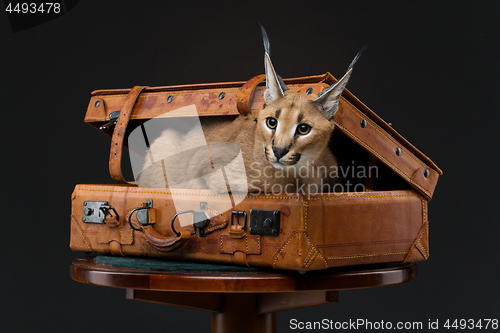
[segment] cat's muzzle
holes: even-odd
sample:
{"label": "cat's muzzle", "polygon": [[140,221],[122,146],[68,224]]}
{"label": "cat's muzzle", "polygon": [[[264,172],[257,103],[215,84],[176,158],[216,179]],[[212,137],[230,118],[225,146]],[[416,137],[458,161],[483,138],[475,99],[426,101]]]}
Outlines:
{"label": "cat's muzzle", "polygon": [[265,153],[266,159],[270,162],[276,167],[292,166],[298,163],[302,155],[299,153],[292,154],[290,157],[289,152],[288,148],[279,148],[273,147],[272,149],[273,153],[271,154],[266,146]]}

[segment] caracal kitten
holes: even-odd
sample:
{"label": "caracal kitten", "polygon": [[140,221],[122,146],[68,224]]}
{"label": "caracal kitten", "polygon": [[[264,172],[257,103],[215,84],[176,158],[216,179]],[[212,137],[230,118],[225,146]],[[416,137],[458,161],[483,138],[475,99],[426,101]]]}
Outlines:
{"label": "caracal kitten", "polygon": [[[337,177],[330,177],[330,170],[337,167],[337,161],[328,146],[334,127],[334,116],[338,108],[340,97],[351,75],[353,66],[359,56],[357,55],[342,78],[319,94],[304,94],[290,91],[277,74],[271,62],[267,35],[263,29],[263,35],[265,50],[264,61],[266,78],[265,103],[261,110],[246,116],[240,115],[235,120],[219,117],[199,117],[208,148],[210,163],[201,163],[209,156],[186,148],[192,147],[191,141],[196,134],[192,131],[183,134],[172,128],[166,130],[152,143],[148,152],[155,159],[147,159],[137,180],[138,185],[142,187],[183,187],[209,189],[217,193],[268,194],[306,192],[330,192],[339,181]],[[224,178],[213,176],[217,168],[224,168]],[[231,163],[240,152],[244,163]],[[182,158],[172,158],[187,150],[191,152],[182,154]],[[227,186],[227,179],[232,179],[231,186]]]}

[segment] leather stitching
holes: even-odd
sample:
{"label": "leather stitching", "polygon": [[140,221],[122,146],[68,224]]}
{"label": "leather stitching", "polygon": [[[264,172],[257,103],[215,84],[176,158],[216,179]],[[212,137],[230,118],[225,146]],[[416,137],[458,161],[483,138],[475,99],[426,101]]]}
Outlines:
{"label": "leather stitching", "polygon": [[82,229],[76,220],[73,215],[71,215],[71,219],[74,223],[76,226],[82,238],[85,242],[89,251],[89,252],[93,252],[91,245],[89,243],[86,238]]}
{"label": "leather stitching", "polygon": [[226,226],[228,222],[228,221],[225,215],[220,214],[213,210],[207,207],[206,210],[212,213],[216,216],[221,216],[224,220],[224,222],[220,224],[211,226],[211,227],[205,229],[205,233],[212,232],[212,231],[220,229]]}
{"label": "leather stitching", "polygon": [[[203,89],[199,89],[199,91],[195,92],[184,92],[174,93],[168,94],[174,96],[188,95],[205,94],[219,94],[222,90],[204,91]],[[151,92],[145,91],[141,98],[152,96],[164,96],[167,91],[157,92]],[[241,87],[225,89],[223,85],[219,87],[213,87],[216,89],[222,89],[226,93],[239,93]],[[308,83],[304,84],[291,84],[286,86],[290,88],[295,88],[299,89],[305,86],[311,86],[317,85],[314,83]],[[113,99],[124,98],[128,92],[124,92],[119,96],[114,96],[104,97],[107,99]],[[254,91],[263,91],[267,88],[263,87],[257,87]],[[108,94],[100,94],[95,96],[102,96],[114,94],[118,94],[118,92],[112,92]],[[187,90],[186,88],[182,90]]]}
{"label": "leather stitching", "polygon": [[424,258],[426,259],[430,256],[429,255],[425,247],[421,242],[421,239],[426,231],[427,231],[428,227],[428,222],[424,227],[421,233],[416,242],[416,246],[418,243],[422,248],[421,252],[423,251]]}
{"label": "leather stitching", "polygon": [[403,262],[403,263],[410,262],[410,258],[412,257],[412,252],[413,254],[412,250],[414,245],[412,245],[412,246],[408,252],[407,256],[406,257]]}
{"label": "leather stitching", "polygon": [[422,204],[423,224],[425,226],[419,238],[417,243],[420,244],[421,248],[422,249],[419,248],[420,251],[424,257],[424,259],[427,259],[429,256],[429,254],[425,246],[421,243],[421,239],[428,228],[429,223],[428,222],[427,218],[426,201],[422,198],[421,197]]}
{"label": "leather stitching", "polygon": [[312,264],[318,253],[318,249],[313,246],[309,252],[306,258],[306,259],[303,264],[303,267],[307,268]]}
{"label": "leather stitching", "polygon": [[304,202],[304,229],[307,230],[307,220],[308,206],[308,202],[306,202],[308,201]]}
{"label": "leather stitching", "polygon": [[[173,192],[151,191],[125,190],[118,190],[94,189],[79,188],[80,191],[88,191],[103,192],[126,193],[138,193],[161,194],[170,194],[179,195],[202,196],[228,197],[228,195],[214,194],[206,193],[208,194],[198,193],[177,193]],[[250,196],[232,195],[232,197],[252,198],[263,199],[277,199],[284,200],[299,199],[299,197],[270,197],[254,196]],[[129,187],[132,188],[138,188],[136,187]]]}
{"label": "leather stitching", "polygon": [[275,265],[279,255],[289,244],[292,240],[298,234],[300,234],[306,237],[311,247],[318,252],[318,255],[322,258],[325,263],[326,268],[330,267],[329,266],[327,261],[325,257],[317,249],[311,241],[306,231],[294,231],[293,233],[284,245],[280,248],[276,254],[271,267],[276,268]]}
{"label": "leather stitching", "polygon": [[[184,113],[182,112],[175,112],[178,110],[173,110],[171,111],[167,111],[163,113],[150,114],[142,115],[133,115],[132,114],[131,119],[149,119],[152,117],[169,114],[170,115],[184,115]],[[235,112],[234,116],[235,114],[236,116],[237,109],[230,109],[228,110],[205,110],[197,111],[198,114],[215,113],[219,113],[217,112],[224,113]],[[253,111],[257,111],[261,109],[259,108],[254,108],[250,110]]]}
{"label": "leather stitching", "polygon": [[97,243],[101,243],[102,242],[101,239],[101,228],[100,226],[97,230],[97,235],[96,239]]}
{"label": "leather stitching", "polygon": [[420,246],[417,246],[417,247],[422,254],[424,258],[425,259],[426,259],[430,256],[429,255],[425,247],[422,243],[421,244],[420,238],[417,243]]}
{"label": "leather stitching", "polygon": [[421,199],[422,204],[423,218],[423,223],[424,225],[427,221],[426,203],[426,199],[425,201],[422,197]]}
{"label": "leather stitching", "polygon": [[[231,238],[226,241],[226,243],[230,241],[231,245],[231,249],[230,253],[226,252],[224,252],[223,246],[225,237],[223,236],[229,236],[227,235],[221,235],[220,240],[220,245],[219,252],[222,253],[229,254],[233,254],[237,252],[241,252],[247,254],[261,254],[260,239],[261,238],[257,238],[255,242],[257,246],[257,253],[253,253],[255,252],[253,246],[252,249],[252,253],[250,253],[250,251],[248,241],[248,236],[244,236],[245,242],[245,252],[241,250],[239,245],[235,250],[235,241],[242,239],[244,238],[240,238],[236,239]],[[251,238],[254,239],[256,238]]]}
{"label": "leather stitching", "polygon": [[[414,243],[413,243],[407,256],[402,263],[409,262],[411,257],[412,257],[413,252],[411,251],[414,247],[418,250],[419,250],[425,260],[429,257],[429,254],[426,249],[421,242],[421,238],[422,238],[429,225],[427,221],[424,220],[424,225],[417,236],[417,238]],[[423,249],[418,248],[419,243],[422,248]],[[424,215],[425,217],[425,213],[424,211]]]}
{"label": "leather stitching", "polygon": [[359,258],[370,257],[379,256],[394,255],[407,254],[410,252],[408,251],[404,251],[400,252],[394,252],[382,253],[378,253],[359,255],[350,256],[336,257],[328,257],[326,258],[330,260],[345,259]]}
{"label": "leather stitching", "polygon": [[380,241],[382,240],[367,241],[351,242],[347,243],[331,244],[324,244],[320,247],[323,249],[329,249],[343,247],[352,247],[380,245],[390,245],[409,244],[407,243],[413,244],[415,241],[414,237],[413,239],[406,239],[390,240]]}
{"label": "leather stitching", "polygon": [[278,250],[277,254],[276,254],[272,264],[273,268],[275,268],[275,264],[277,260],[279,255],[288,245],[297,234],[301,232],[299,231],[295,231],[283,246]]}
{"label": "leather stitching", "polygon": [[[320,251],[319,251],[311,240],[307,232],[303,232],[303,234],[307,239],[310,245],[317,253],[323,260],[325,264],[326,268],[330,267],[329,266],[328,263],[326,259]],[[311,261],[310,265],[312,263]]]}
{"label": "leather stitching", "polygon": [[310,200],[329,200],[348,199],[352,199],[371,198],[375,198],[394,197],[405,197],[420,196],[417,194],[408,194],[404,195],[366,195],[350,196],[332,197],[328,197],[310,198]]}
{"label": "leather stitching", "polygon": [[[131,115],[130,119],[149,119],[153,117],[164,115],[168,113],[172,113],[172,115],[182,115],[182,113],[175,113],[175,110],[171,111],[167,111],[163,113],[159,113],[143,115]],[[197,111],[198,114],[217,113],[229,113],[234,112],[234,114],[226,114],[229,115],[237,115],[238,110],[236,109],[232,109],[228,110],[219,110],[201,111]],[[95,121],[108,121],[110,120],[105,117],[102,117],[98,118],[86,118],[85,120],[86,122]],[[250,110],[253,111],[258,111],[261,109],[259,108],[254,108]]]}

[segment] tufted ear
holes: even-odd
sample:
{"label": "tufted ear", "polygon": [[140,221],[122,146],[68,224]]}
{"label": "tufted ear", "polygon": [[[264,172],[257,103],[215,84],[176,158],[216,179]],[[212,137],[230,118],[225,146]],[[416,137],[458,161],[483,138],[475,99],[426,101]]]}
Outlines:
{"label": "tufted ear", "polygon": [[264,94],[265,104],[269,104],[275,101],[284,96],[284,92],[279,83],[277,75],[274,69],[270,58],[268,53],[266,51],[265,56],[265,62],[266,86],[266,90]]}
{"label": "tufted ear", "polygon": [[322,91],[314,101],[316,103],[323,109],[327,118],[332,121],[338,108],[340,97],[352,73],[353,66],[357,62],[361,55],[368,46],[369,45],[365,45],[357,54],[350,64],[347,71],[345,75],[333,85]]}
{"label": "tufted ear", "polygon": [[261,26],[265,51],[264,60],[266,79],[266,90],[264,94],[265,102],[267,104],[271,103],[284,96],[284,91],[288,90],[285,84],[277,74],[272,64],[270,56],[270,47],[269,40],[265,29]]}
{"label": "tufted ear", "polygon": [[333,85],[322,91],[314,101],[316,103],[322,108],[326,116],[329,120],[333,120],[333,118],[338,109],[340,97],[350,77],[352,72],[352,68],[350,68],[344,76]]}

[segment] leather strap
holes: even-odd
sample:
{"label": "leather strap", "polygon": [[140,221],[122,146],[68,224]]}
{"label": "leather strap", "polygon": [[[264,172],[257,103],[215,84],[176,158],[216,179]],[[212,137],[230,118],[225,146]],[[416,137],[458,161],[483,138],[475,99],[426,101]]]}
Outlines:
{"label": "leather strap", "polygon": [[250,101],[252,96],[256,88],[266,77],[265,73],[252,78],[248,81],[241,87],[239,92],[237,96],[237,108],[240,114],[244,116],[247,116],[252,114],[250,107]]}
{"label": "leather strap", "polygon": [[120,112],[120,115],[114,129],[111,144],[109,163],[109,168],[111,176],[116,182],[134,184],[134,182],[129,182],[125,180],[122,174],[121,165],[123,144],[126,130],[134,106],[140,94],[146,86],[137,86],[132,88],[129,93]]}
{"label": "leather strap", "polygon": [[125,256],[121,250],[121,245],[118,241],[114,240],[109,243],[109,249],[110,253],[116,256]]}

